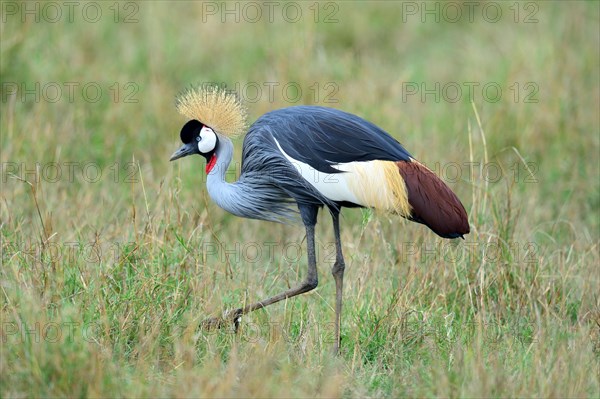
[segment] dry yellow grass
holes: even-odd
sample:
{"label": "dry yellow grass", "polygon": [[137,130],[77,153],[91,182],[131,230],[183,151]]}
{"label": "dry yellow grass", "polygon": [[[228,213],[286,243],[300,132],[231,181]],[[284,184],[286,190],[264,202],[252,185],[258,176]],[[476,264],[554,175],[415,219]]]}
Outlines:
{"label": "dry yellow grass", "polygon": [[[1,189],[0,203],[1,259],[0,279],[1,317],[0,396],[5,397],[75,396],[270,397],[460,396],[497,397],[600,397],[599,185],[599,3],[498,3],[503,15],[494,23],[483,18],[483,3],[476,7],[473,21],[449,22],[438,2],[440,21],[421,14],[423,3],[296,3],[303,15],[296,23],[276,5],[271,23],[264,9],[260,21],[241,14],[239,24],[222,12],[223,2],[99,2],[103,15],[96,23],[85,19],[79,4],[69,22],[66,8],[58,21],[44,3],[2,2],[0,77]],[[394,217],[349,210],[343,213],[342,236],[347,260],[342,355],[332,358],[334,286],[329,270],[333,262],[333,237],[328,216],[321,217],[317,232],[320,280],[317,291],[244,317],[239,336],[227,331],[204,333],[195,328],[206,316],[272,295],[302,279],[306,268],[302,229],[234,218],[216,207],[207,197],[201,158],[168,164],[184,119],[176,112],[174,96],[187,86],[204,82],[223,82],[238,90],[248,107],[251,122],[267,110],[306,102],[337,107],[372,120],[398,138],[416,158],[443,177],[466,204],[473,231],[465,241],[448,243],[422,227]],[[238,172],[241,143],[238,139],[231,179]],[[22,9],[40,7],[39,21]],[[457,86],[462,96],[453,102]],[[467,94],[473,88],[473,106]]]}

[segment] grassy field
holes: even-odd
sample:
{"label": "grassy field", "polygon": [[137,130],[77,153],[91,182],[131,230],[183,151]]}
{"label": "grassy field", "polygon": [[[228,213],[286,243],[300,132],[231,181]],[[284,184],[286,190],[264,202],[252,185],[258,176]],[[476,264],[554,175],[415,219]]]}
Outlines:
{"label": "grassy field", "polygon": [[[1,2],[1,136],[1,320],[0,397],[398,397],[467,396],[474,397],[600,397],[600,160],[599,2],[452,3],[298,2],[251,3],[130,1],[85,3]],[[238,335],[229,329],[209,333],[196,328],[205,317],[279,293],[302,279],[306,272],[304,228],[235,218],[213,205],[205,190],[204,160],[197,156],[169,164],[168,158],[179,145],[179,131],[185,120],[175,111],[174,100],[181,89],[204,82],[224,83],[237,90],[248,106],[250,123],[270,109],[301,104],[321,104],[356,113],[383,127],[451,186],[467,208],[472,229],[465,241],[441,239],[421,225],[370,211],[344,210],[342,224],[346,269],[341,356],[332,356],[335,286],[329,270],[333,262],[333,234],[329,216],[323,212],[316,227],[320,286],[313,292],[243,317]],[[238,137],[230,179],[238,174],[242,140]]]}

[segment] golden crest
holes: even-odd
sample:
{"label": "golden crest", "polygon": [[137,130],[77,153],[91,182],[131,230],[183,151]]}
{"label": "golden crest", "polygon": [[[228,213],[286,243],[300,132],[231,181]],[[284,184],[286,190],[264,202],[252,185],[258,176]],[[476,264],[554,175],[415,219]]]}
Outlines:
{"label": "golden crest", "polygon": [[189,89],[179,95],[176,101],[177,111],[190,119],[195,119],[219,133],[230,137],[234,137],[244,133],[247,127],[246,119],[247,115],[246,109],[239,98],[236,94],[224,88],[213,85],[202,85],[198,87]]}

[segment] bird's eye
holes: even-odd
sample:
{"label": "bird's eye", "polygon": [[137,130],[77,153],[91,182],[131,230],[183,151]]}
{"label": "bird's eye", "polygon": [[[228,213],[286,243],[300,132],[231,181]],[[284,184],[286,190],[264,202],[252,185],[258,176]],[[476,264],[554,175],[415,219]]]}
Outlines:
{"label": "bird's eye", "polygon": [[200,142],[201,141],[201,137],[199,136],[197,136],[196,139],[197,142]]}

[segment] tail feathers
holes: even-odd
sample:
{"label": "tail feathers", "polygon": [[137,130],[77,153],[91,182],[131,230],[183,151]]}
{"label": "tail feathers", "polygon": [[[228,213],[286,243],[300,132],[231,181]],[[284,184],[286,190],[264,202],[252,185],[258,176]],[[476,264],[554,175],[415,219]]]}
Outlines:
{"label": "tail feathers", "polygon": [[411,162],[401,161],[396,162],[400,173],[406,184],[408,199],[411,209],[410,220],[424,224],[440,236],[446,238],[458,238],[470,232],[467,215],[464,207],[457,197],[446,184],[429,169],[415,160]]}

